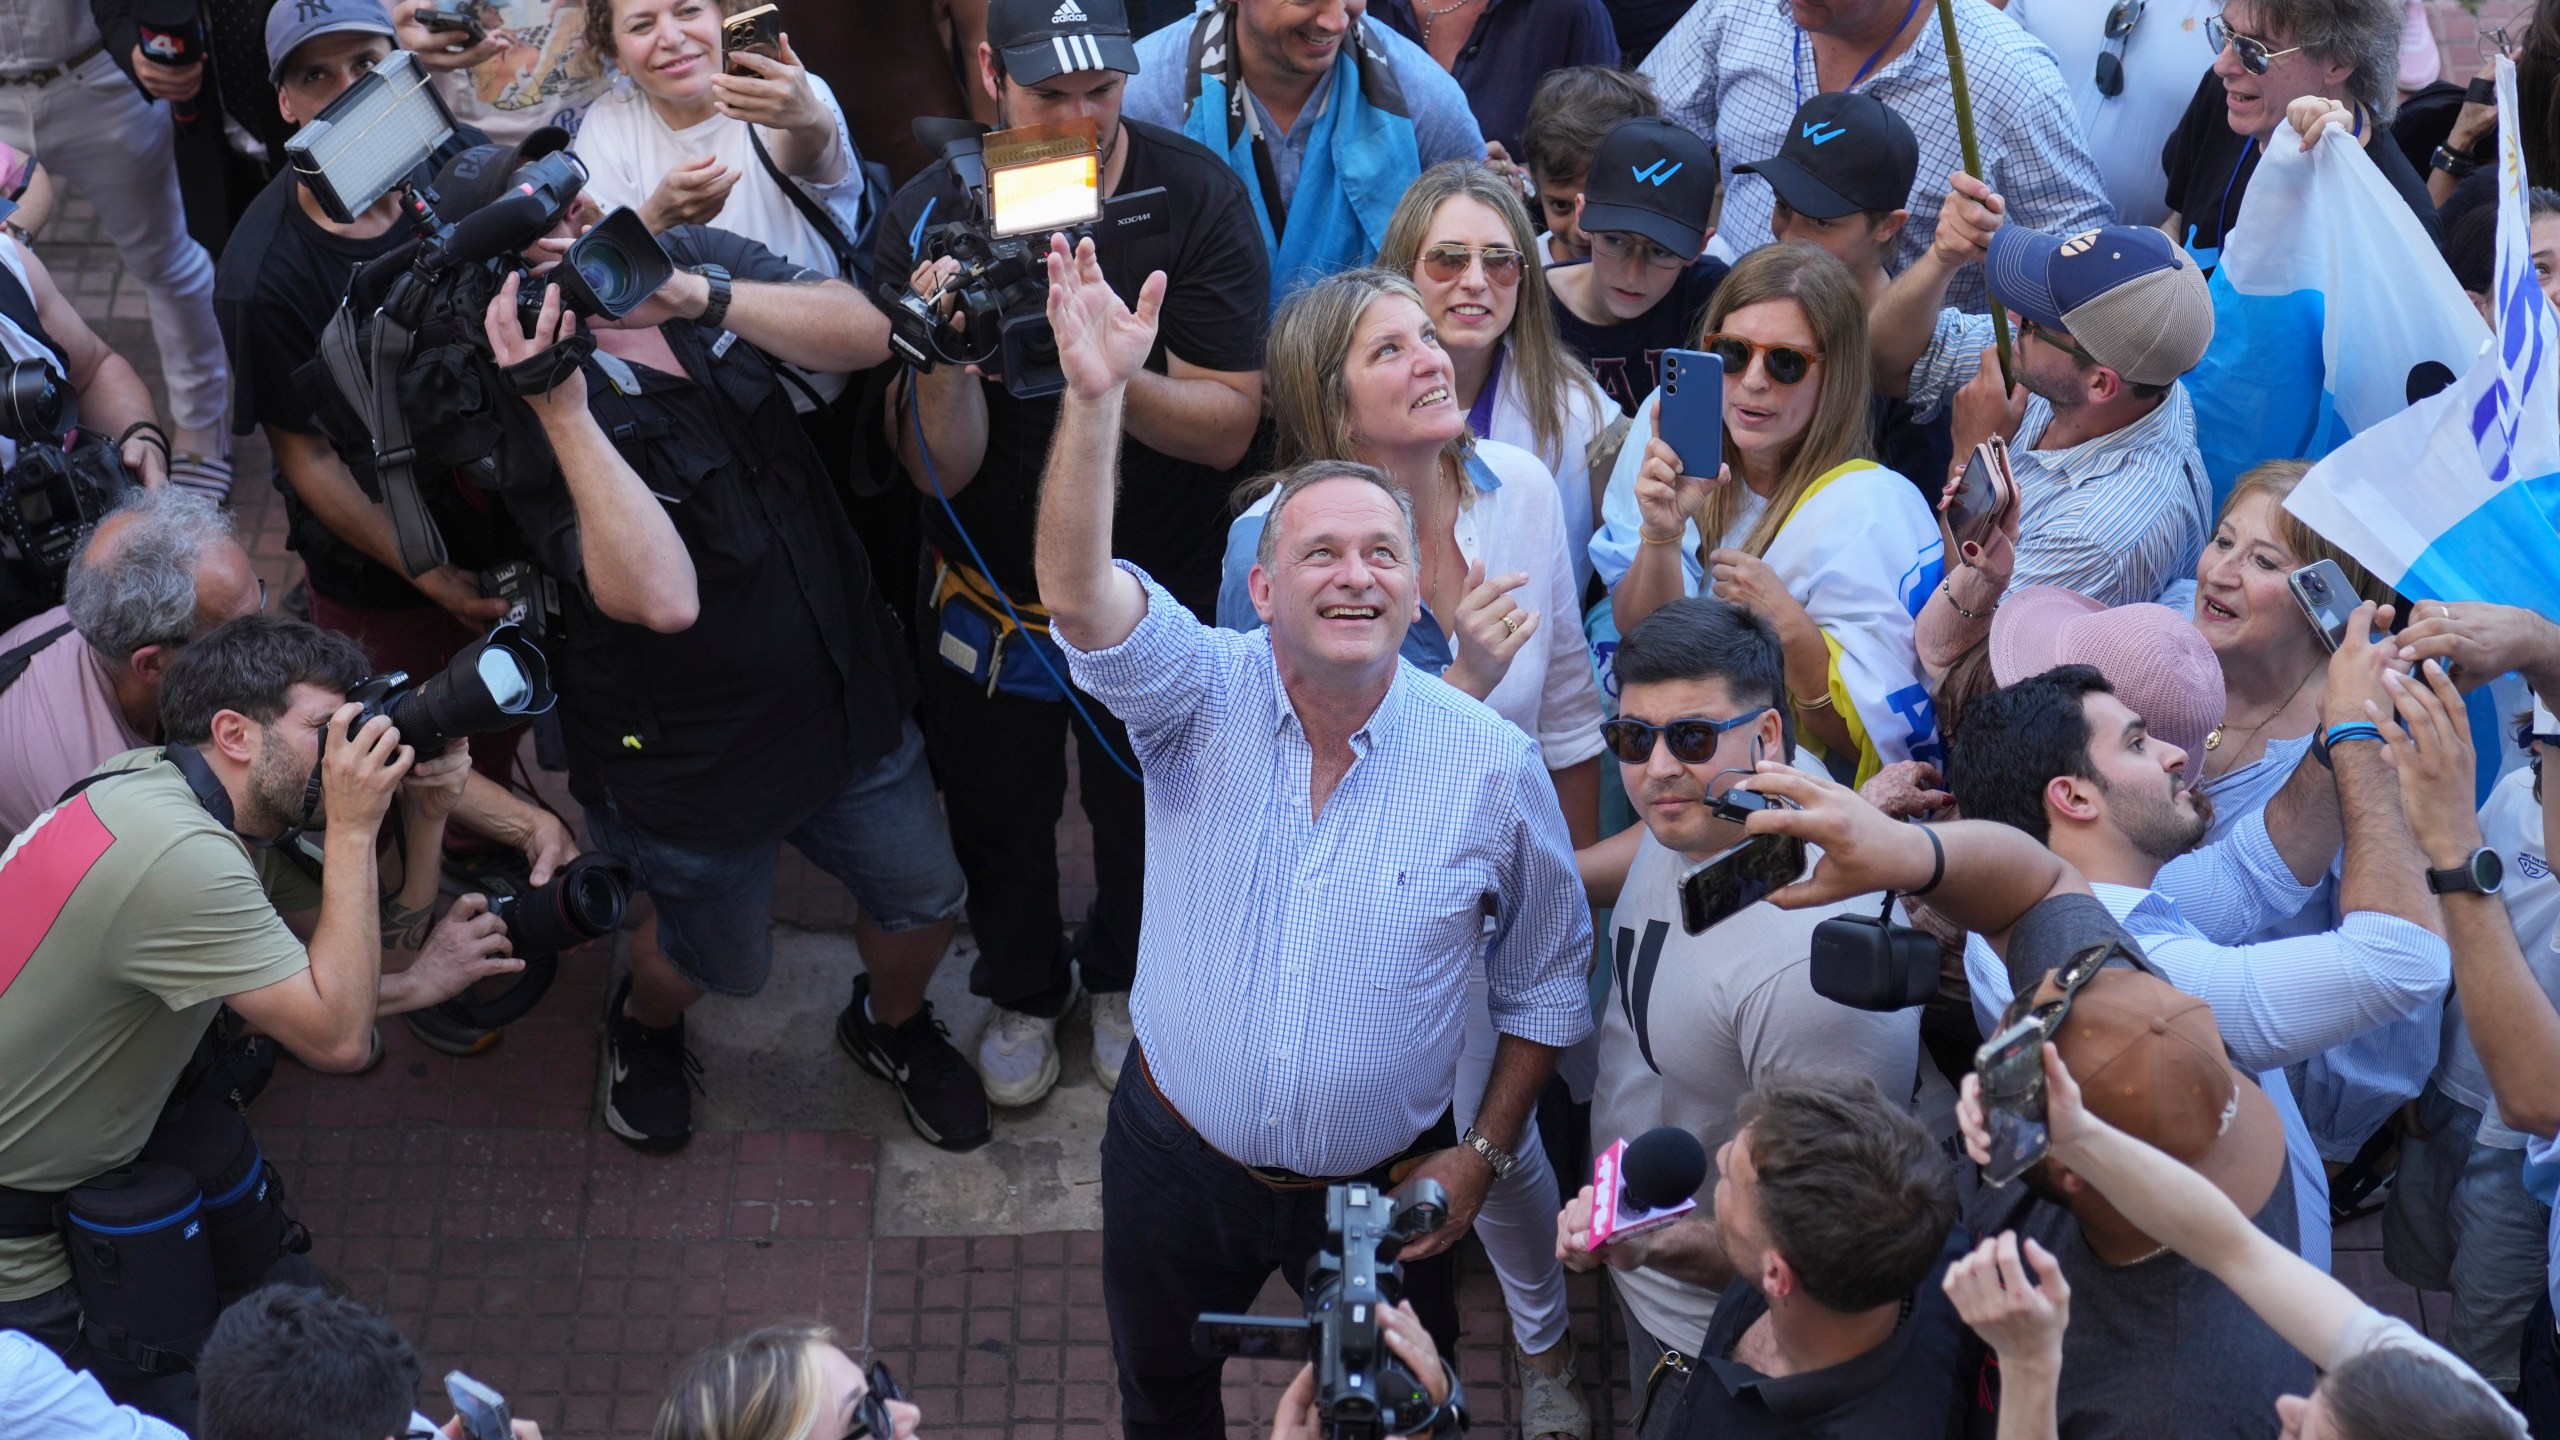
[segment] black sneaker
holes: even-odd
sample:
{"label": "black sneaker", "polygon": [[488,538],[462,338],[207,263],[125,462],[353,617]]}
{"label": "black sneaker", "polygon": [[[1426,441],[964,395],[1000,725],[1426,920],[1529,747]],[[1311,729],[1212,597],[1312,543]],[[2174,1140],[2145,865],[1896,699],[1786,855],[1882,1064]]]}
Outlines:
{"label": "black sneaker", "polygon": [[468,1025],[443,1014],[440,1007],[430,1007],[405,1013],[402,1018],[415,1038],[432,1049],[451,1056],[466,1057],[482,1053],[498,1043],[503,1030]]}
{"label": "black sneaker", "polygon": [[691,1094],[700,1088],[700,1064],[686,1046],[683,1020],[666,1030],[647,1027],[623,1014],[630,982],[626,979],[613,990],[606,1015],[604,1059],[609,1082],[604,1118],[611,1131],[643,1151],[668,1152],[682,1148],[690,1137]]}
{"label": "black sneaker", "polygon": [[866,974],[855,980],[851,1002],[839,1017],[835,1031],[840,1044],[862,1068],[896,1086],[911,1125],[922,1138],[945,1150],[964,1151],[980,1146],[991,1137],[991,1110],[980,1076],[949,1042],[947,1029],[935,1018],[929,1003],[905,1024],[893,1028],[874,1022],[869,1013],[870,981]]}

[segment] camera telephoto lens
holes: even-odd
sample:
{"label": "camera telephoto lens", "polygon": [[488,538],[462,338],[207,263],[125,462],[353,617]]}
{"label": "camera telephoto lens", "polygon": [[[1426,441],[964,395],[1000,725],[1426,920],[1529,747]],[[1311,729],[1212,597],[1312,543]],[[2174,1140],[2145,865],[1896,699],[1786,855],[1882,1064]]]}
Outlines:
{"label": "camera telephoto lens", "polygon": [[627,310],[631,302],[624,299],[632,285],[633,269],[629,258],[608,243],[586,247],[577,257],[576,272],[592,292],[609,307]]}
{"label": "camera telephoto lens", "polygon": [[0,380],[0,434],[20,443],[56,443],[63,434],[68,390],[57,373],[42,359],[25,359],[9,365]]}

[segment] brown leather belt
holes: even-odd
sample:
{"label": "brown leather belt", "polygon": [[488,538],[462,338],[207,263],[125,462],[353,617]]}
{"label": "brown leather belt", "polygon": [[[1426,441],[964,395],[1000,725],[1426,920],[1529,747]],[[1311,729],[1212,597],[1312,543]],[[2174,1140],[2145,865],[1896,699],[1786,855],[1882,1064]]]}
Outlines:
{"label": "brown leather belt", "polygon": [[1271,1190],[1280,1193],[1297,1193],[1327,1189],[1334,1185],[1379,1180],[1388,1187],[1399,1183],[1429,1155],[1454,1143],[1454,1138],[1444,1138],[1435,1133],[1445,1126],[1435,1125],[1414,1140],[1405,1150],[1360,1174],[1341,1177],[1311,1177],[1284,1167],[1245,1165],[1206,1140],[1166,1095],[1153,1074],[1142,1047],[1132,1041],[1131,1055],[1150,1092],[1179,1125],[1207,1148]]}
{"label": "brown leather belt", "polygon": [[14,73],[0,73],[0,86],[19,85],[42,87],[71,73],[104,51],[104,44],[102,40],[92,43],[65,61],[34,70]]}

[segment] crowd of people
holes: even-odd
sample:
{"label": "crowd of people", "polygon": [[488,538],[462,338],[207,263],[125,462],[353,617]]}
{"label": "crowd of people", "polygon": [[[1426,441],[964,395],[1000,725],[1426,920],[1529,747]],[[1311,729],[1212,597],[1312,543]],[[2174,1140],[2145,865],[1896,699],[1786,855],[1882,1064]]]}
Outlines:
{"label": "crowd of people", "polygon": [[[1195,1316],[1245,1310],[1274,1271],[1303,1289],[1341,1186],[1441,1187],[1447,1222],[1408,1243],[1384,1338],[1456,1429],[1454,1246],[1476,1235],[1505,1299],[1522,1440],[1593,1440],[1592,1387],[1622,1387],[1636,1440],[1761,1435],[2560,1437],[2560,889],[2540,774],[2560,743],[2560,618],[2512,604],[2498,573],[2410,594],[2295,510],[2319,454],[2249,453],[2204,375],[2215,352],[2275,353],[2217,274],[2234,242],[2328,220],[2247,198],[2263,161],[2348,167],[2493,327],[2518,323],[2499,265],[2560,293],[2560,196],[2512,180],[2560,181],[2560,0],[2512,38],[2518,133],[2501,135],[2501,55],[2445,55],[2414,0],[891,0],[782,6],[773,44],[732,45],[737,0],[201,0],[20,0],[0,15],[0,466],[15,485],[81,434],[132,482],[0,615],[0,1434],[416,1437],[419,1358],[386,1319],[331,1293],[249,1128],[276,1061],[362,1072],[390,1017],[457,1057],[504,1043],[485,997],[534,973],[497,900],[603,860],[633,895],[602,1022],[603,1126],[644,1152],[682,1148],[706,1086],[685,1017],[763,989],[785,841],[858,902],[836,1039],[931,1145],[968,1151],[1061,1081],[1061,1020],[1082,1010],[1104,1089],[1102,1278],[1126,1432],[1139,1440],[1224,1434],[1220,1359],[1195,1348]],[[436,342],[470,358],[397,388],[488,404],[483,432],[385,441],[347,366],[419,230],[514,203],[567,156],[577,195]],[[659,1440],[907,1440],[931,1422],[819,1325],[777,1324],[670,1376]],[[382,67],[423,75],[454,127],[409,179],[350,214],[285,148]],[[44,229],[64,190],[85,196],[147,299],[170,420],[47,271]],[[1089,223],[1021,234],[1010,280],[987,281],[987,132],[1027,131],[1090,162]],[[673,272],[618,317],[576,313],[551,269],[611,211],[653,234]],[[1606,1155],[1669,1126],[1713,1157],[1689,1210],[1627,1226]],[[2430,1340],[2330,1279],[2335,1229],[2377,1211],[2390,1273],[2451,1299]],[[231,523],[234,436],[270,454],[299,579],[271,595]],[[526,723],[404,738],[380,679],[458,668]],[[1568,1274],[1606,1272],[1625,1353],[1578,1355],[1566,1327]],[[965,925],[987,1026],[958,1046],[926,995]],[[1056,830],[1070,793],[1092,825],[1094,899],[1062,914]],[[76,398],[76,429],[30,427],[23,388],[48,376]],[[1271,1418],[1275,1436],[1323,1429],[1312,1370]],[[499,623],[537,635],[544,674],[490,667]],[[37,573],[39,515],[9,495],[12,576]],[[568,817],[527,783],[524,754],[567,774]]]}

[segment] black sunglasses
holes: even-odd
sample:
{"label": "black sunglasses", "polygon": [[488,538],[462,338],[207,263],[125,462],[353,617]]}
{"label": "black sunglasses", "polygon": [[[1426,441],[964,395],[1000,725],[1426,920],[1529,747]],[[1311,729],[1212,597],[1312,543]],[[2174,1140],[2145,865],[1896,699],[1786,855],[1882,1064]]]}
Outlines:
{"label": "black sunglasses", "polygon": [[1610,719],[1600,727],[1604,742],[1622,762],[1641,765],[1651,760],[1657,736],[1664,737],[1674,758],[1685,764],[1705,764],[1713,755],[1723,733],[1755,721],[1770,709],[1764,705],[1728,719],[1680,718],[1660,726],[1626,718]]}
{"label": "black sunglasses", "polygon": [[868,1388],[857,1404],[857,1410],[852,1427],[846,1433],[842,1440],[893,1440],[894,1424],[887,1407],[889,1402],[904,1400],[904,1394],[884,1362],[874,1362],[867,1371]]}
{"label": "black sunglasses", "polygon": [[2097,86],[2102,96],[2113,99],[2121,94],[2124,86],[2123,53],[2130,35],[2142,16],[2146,0],[2118,0],[2107,13],[2104,32],[2108,45],[2097,58],[2095,76]]}
{"label": "black sunglasses", "polygon": [[2245,70],[2252,75],[2263,76],[2267,74],[2272,61],[2301,51],[2305,47],[2298,45],[2282,50],[2274,50],[2262,40],[2232,30],[2217,14],[2205,21],[2207,38],[2216,55],[2227,46],[2233,49]]}
{"label": "black sunglasses", "polygon": [[1793,385],[1803,381],[1816,361],[1822,358],[1820,352],[1809,353],[1791,346],[1765,345],[1735,335],[1719,332],[1706,337],[1702,348],[1719,359],[1727,379],[1739,379],[1747,370],[1754,356],[1763,356],[1768,378],[1777,385]]}
{"label": "black sunglasses", "polygon": [[2078,993],[2123,948],[2118,941],[2108,940],[2092,944],[2075,953],[2054,976],[2062,991],[2060,998],[2036,1006],[2028,1012],[2028,1018],[2037,1023],[2048,1041],[2060,1030]]}

